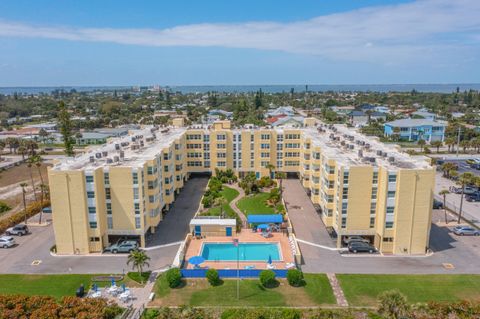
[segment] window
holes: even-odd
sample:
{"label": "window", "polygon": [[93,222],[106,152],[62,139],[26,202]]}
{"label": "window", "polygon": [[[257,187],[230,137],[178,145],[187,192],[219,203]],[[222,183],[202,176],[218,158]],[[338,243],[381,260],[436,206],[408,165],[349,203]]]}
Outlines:
{"label": "window", "polygon": [[95,193],[92,191],[87,191],[87,198],[91,198],[91,199],[95,198]]}
{"label": "window", "polygon": [[393,227],[394,222],[386,222],[385,228],[386,227],[388,229],[394,228]]}
{"label": "window", "polygon": [[139,199],[139,189],[137,188],[133,188],[133,196],[135,200]]}
{"label": "window", "polygon": [[155,201],[155,196],[151,195],[149,195],[149,203],[154,203]]}
{"label": "window", "polygon": [[217,152],[217,157],[220,158],[226,158],[226,153],[222,153],[224,152],[220,153],[220,151],[218,154]]}
{"label": "window", "polygon": [[216,164],[220,167],[226,167],[226,162],[222,161],[220,162],[219,162]]}
{"label": "window", "polygon": [[269,140],[270,138],[270,134],[261,134],[261,139],[264,140]]}
{"label": "window", "polygon": [[106,206],[107,214],[110,215],[112,214],[112,210],[111,203],[106,203]]}
{"label": "window", "polygon": [[255,135],[251,134],[251,139],[250,139],[253,144],[254,141],[254,136]]}
{"label": "window", "polygon": [[89,238],[90,242],[99,242],[100,240],[100,238],[98,237],[91,237]]}
{"label": "window", "polygon": [[394,207],[387,207],[386,209],[386,213],[389,214],[393,214],[394,212]]}
{"label": "window", "polygon": [[90,228],[95,229],[97,228],[97,222],[96,221],[93,221],[89,222],[89,224]]}
{"label": "window", "polygon": [[343,184],[348,184],[349,174],[348,170],[347,172],[346,170],[343,174]]}
{"label": "window", "polygon": [[94,179],[92,175],[87,175],[85,176],[86,180],[86,183],[93,183],[94,181]]}
{"label": "window", "polygon": [[109,188],[105,188],[106,199],[111,199],[111,189]]}
{"label": "window", "polygon": [[388,177],[388,182],[391,183],[395,183],[397,178],[397,176],[393,174],[389,174]]}
{"label": "window", "polygon": [[388,191],[387,196],[389,198],[394,198],[395,196],[395,191]]}
{"label": "window", "polygon": [[394,238],[392,237],[385,237],[381,240],[384,242],[393,242],[394,240]]}
{"label": "window", "polygon": [[88,213],[91,214],[95,214],[96,212],[96,208],[94,207],[88,207]]}
{"label": "window", "polygon": [[203,136],[203,140],[206,144],[207,143],[210,141],[210,137],[208,134]]}
{"label": "window", "polygon": [[217,146],[218,149],[225,149],[226,148],[226,144],[224,143],[218,143]]}
{"label": "window", "polygon": [[138,184],[138,173],[134,172],[132,173],[133,183],[134,184]]}
{"label": "window", "polygon": [[168,165],[165,165],[164,168],[164,172],[168,172],[169,170],[169,169]]}
{"label": "window", "polygon": [[261,149],[270,149],[270,144],[262,143],[261,145]]}
{"label": "window", "polygon": [[141,218],[139,217],[135,217],[135,225],[136,229],[140,229],[141,227]]}
{"label": "window", "polygon": [[217,140],[226,140],[226,135],[224,134],[217,134]]}
{"label": "window", "polygon": [[104,184],[108,185],[110,183],[109,178],[109,173],[104,173]]}
{"label": "window", "polygon": [[373,172],[373,177],[372,182],[373,184],[377,184],[378,182],[378,172]]}
{"label": "window", "polygon": [[348,199],[348,189],[349,188],[345,187],[343,189],[342,195],[342,199]]}
{"label": "window", "polygon": [[376,210],[376,202],[372,202],[371,205],[370,210],[370,214],[375,214]]}
{"label": "window", "polygon": [[346,214],[347,213],[348,203],[344,202],[346,203],[342,203],[342,214]]}
{"label": "window", "polygon": [[371,198],[373,199],[376,199],[377,197],[377,189],[378,188],[374,187],[372,189],[372,194]]}
{"label": "window", "polygon": [[107,228],[109,229],[113,229],[113,220],[111,216],[108,216],[107,219]]}
{"label": "window", "polygon": [[282,142],[284,137],[283,134],[278,134],[277,137],[277,142]]}
{"label": "window", "polygon": [[347,219],[346,217],[342,217],[341,222],[341,228],[346,228]]}
{"label": "window", "polygon": [[370,217],[370,226],[369,224],[370,228],[374,228],[375,226],[375,217]]}

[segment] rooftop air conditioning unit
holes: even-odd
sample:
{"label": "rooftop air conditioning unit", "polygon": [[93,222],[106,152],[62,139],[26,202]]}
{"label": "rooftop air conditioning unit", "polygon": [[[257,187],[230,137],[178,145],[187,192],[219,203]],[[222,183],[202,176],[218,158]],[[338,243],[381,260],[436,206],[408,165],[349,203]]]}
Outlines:
{"label": "rooftop air conditioning unit", "polygon": [[102,157],[101,153],[96,153],[95,156],[97,159],[101,158]]}
{"label": "rooftop air conditioning unit", "polygon": [[395,158],[393,156],[389,156],[391,157],[388,157],[388,161],[391,163],[395,162]]}
{"label": "rooftop air conditioning unit", "polygon": [[361,159],[363,156],[363,151],[362,150],[358,150],[358,155]]}
{"label": "rooftop air conditioning unit", "polygon": [[89,159],[90,163],[93,163],[95,160],[94,156],[90,156]]}
{"label": "rooftop air conditioning unit", "polygon": [[103,151],[102,154],[103,157],[105,157],[109,154],[108,153],[107,151]]}
{"label": "rooftop air conditioning unit", "polygon": [[119,156],[114,156],[114,160],[115,162],[119,162]]}
{"label": "rooftop air conditioning unit", "polygon": [[107,158],[107,163],[109,164],[113,163],[113,160],[111,158]]}
{"label": "rooftop air conditioning unit", "polygon": [[124,155],[124,151],[120,151],[119,154],[120,158],[122,158],[123,160],[125,153]]}
{"label": "rooftop air conditioning unit", "polygon": [[353,144],[349,144],[351,145],[348,145],[349,149],[353,150],[354,149],[354,145]]}
{"label": "rooftop air conditioning unit", "polygon": [[119,144],[115,144],[115,150],[119,150],[120,149],[120,145]]}

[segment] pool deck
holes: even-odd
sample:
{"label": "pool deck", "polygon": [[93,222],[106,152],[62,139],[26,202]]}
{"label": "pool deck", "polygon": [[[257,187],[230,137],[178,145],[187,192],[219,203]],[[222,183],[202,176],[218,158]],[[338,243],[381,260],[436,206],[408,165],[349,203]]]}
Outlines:
{"label": "pool deck", "polygon": [[[184,267],[190,269],[194,268],[194,266],[187,263],[190,257],[200,255],[203,243],[220,242],[232,242],[234,238],[238,238],[240,243],[278,243],[281,250],[281,257],[284,259],[280,261],[272,261],[276,269],[286,269],[286,264],[295,262],[288,238],[285,234],[279,233],[273,233],[271,238],[265,238],[259,233],[254,233],[249,229],[243,229],[241,233],[236,236],[230,237],[213,237],[213,236],[200,239],[192,239],[187,248],[185,258],[186,261]],[[205,267],[219,269],[237,269],[237,262],[223,261],[206,261],[200,266],[203,268]],[[247,266],[255,266],[255,269],[267,269],[267,255],[265,262],[239,261],[239,268],[243,269]]]}

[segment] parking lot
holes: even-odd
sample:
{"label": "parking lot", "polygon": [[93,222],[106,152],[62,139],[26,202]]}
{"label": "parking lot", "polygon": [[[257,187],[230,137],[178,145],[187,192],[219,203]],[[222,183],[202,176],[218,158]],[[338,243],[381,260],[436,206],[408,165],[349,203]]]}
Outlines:
{"label": "parking lot", "polygon": [[[469,172],[475,175],[480,176],[480,170],[475,168],[472,168],[466,161],[466,159],[457,159],[459,160],[453,159],[447,159],[449,160],[444,160],[444,162],[450,162],[456,164],[458,167],[458,173],[461,174],[467,172]],[[480,157],[476,156],[478,157],[471,157],[474,158],[480,158]]]}
{"label": "parking lot", "polygon": [[379,254],[342,254],[338,251],[332,249],[332,241],[318,215],[314,209],[308,196],[302,189],[299,180],[288,180],[285,184],[284,195],[297,238],[305,242],[299,242],[304,261],[303,271],[319,273],[374,273],[397,274],[468,274],[472,273],[479,274],[480,270],[477,263],[480,259],[480,237],[468,236],[463,237],[455,235],[450,229],[456,225],[456,215],[448,214],[449,224],[445,224],[443,210],[433,210],[430,244],[433,254],[428,256],[383,256]]}
{"label": "parking lot", "polygon": [[[100,255],[96,254],[80,256],[51,256],[50,249],[54,244],[54,234],[52,225],[44,226],[36,226],[32,223],[28,225],[31,233],[23,237],[13,236],[18,244],[14,247],[0,250],[0,273],[50,274],[57,273],[121,273],[129,271],[130,267],[126,266],[127,254],[114,255],[109,253]],[[181,192],[171,210],[167,215],[164,222],[161,222],[156,234],[151,239],[150,246],[157,245],[163,245],[183,240],[188,230],[189,221],[197,209],[203,190],[207,182],[208,178],[193,178],[185,184],[184,190]],[[177,252],[179,244],[156,247],[147,251],[147,255],[151,258],[150,269],[163,269],[171,264]]]}

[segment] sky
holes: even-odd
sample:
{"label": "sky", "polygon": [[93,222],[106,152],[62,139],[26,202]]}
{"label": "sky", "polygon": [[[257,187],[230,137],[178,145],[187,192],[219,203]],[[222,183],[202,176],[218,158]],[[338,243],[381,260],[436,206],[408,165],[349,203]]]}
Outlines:
{"label": "sky", "polygon": [[1,0],[0,5],[0,87],[24,86],[173,85],[339,84],[468,83],[480,83],[480,0],[474,0],[268,0],[190,0],[186,1],[126,0]]}

